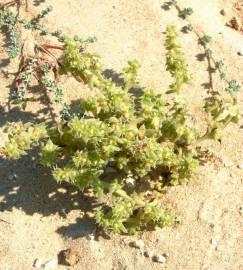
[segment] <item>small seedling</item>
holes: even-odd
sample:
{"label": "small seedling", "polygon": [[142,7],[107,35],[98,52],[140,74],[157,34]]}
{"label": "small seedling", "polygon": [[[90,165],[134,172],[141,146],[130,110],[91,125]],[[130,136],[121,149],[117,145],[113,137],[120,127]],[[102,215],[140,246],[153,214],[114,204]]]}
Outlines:
{"label": "small seedling", "polygon": [[184,19],[185,19],[193,14],[193,9],[189,7],[190,8],[186,8],[180,11],[179,16]]}
{"label": "small seedling", "polygon": [[194,29],[192,24],[189,24],[185,26],[184,25],[183,30],[186,32],[192,32],[193,30]]}
{"label": "small seedling", "polygon": [[210,43],[212,41],[212,37],[208,35],[205,35],[198,40],[200,41],[202,45],[206,45]]}

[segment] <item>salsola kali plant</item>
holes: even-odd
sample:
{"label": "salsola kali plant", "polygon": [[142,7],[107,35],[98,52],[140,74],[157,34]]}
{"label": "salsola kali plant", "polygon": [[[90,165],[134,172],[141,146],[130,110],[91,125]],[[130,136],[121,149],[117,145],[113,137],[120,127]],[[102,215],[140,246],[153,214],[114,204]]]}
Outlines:
{"label": "salsola kali plant", "polygon": [[171,74],[175,82],[170,88],[174,90],[175,95],[171,102],[166,102],[152,90],[146,90],[139,98],[132,92],[133,87],[138,87],[137,76],[139,65],[138,61],[130,61],[123,71],[123,83],[117,84],[103,75],[103,68],[97,55],[80,50],[80,43],[72,39],[65,38],[62,65],[59,73],[68,74],[88,85],[92,89],[98,89],[101,94],[80,101],[80,109],[65,121],[59,122],[50,127],[44,123],[40,124],[26,123],[21,122],[9,124],[6,128],[9,140],[0,151],[10,158],[17,159],[27,154],[29,149],[36,147],[40,147],[40,159],[45,166],[51,167],[53,176],[57,182],[69,182],[81,190],[89,188],[93,191],[93,195],[99,200],[100,206],[95,211],[95,217],[98,224],[106,231],[132,234],[141,229],[172,224],[175,220],[162,204],[162,195],[161,191],[165,185],[176,185],[190,180],[196,172],[199,164],[196,149],[201,140],[211,138],[218,138],[219,130],[231,122],[236,122],[239,113],[230,106],[227,112],[219,99],[218,105],[209,102],[206,107],[211,116],[209,120],[209,127],[206,133],[202,134],[195,128],[184,97],[179,93],[183,84],[188,83],[191,77],[187,69],[185,58],[176,39],[177,34],[174,26],[168,26],[166,31],[167,69]]}

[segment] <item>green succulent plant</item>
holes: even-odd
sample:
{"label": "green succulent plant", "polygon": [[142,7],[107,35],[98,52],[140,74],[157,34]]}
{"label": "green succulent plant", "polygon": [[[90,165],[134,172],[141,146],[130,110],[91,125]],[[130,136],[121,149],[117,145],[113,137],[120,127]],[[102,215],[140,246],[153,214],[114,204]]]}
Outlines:
{"label": "green succulent plant", "polygon": [[[235,80],[228,81],[228,89],[229,99],[219,95],[210,96],[206,102],[204,108],[208,115],[208,127],[206,133],[202,134],[197,130],[187,105],[186,98],[181,95],[181,87],[189,83],[192,77],[188,70],[188,66],[180,45],[177,40],[178,35],[174,25],[169,25],[166,30],[166,67],[174,82],[170,86],[170,91],[174,93],[174,98],[166,101],[152,90],[144,90],[141,96],[137,96],[132,90],[136,87],[141,88],[137,79],[138,71],[140,64],[136,60],[130,61],[123,70],[121,83],[118,84],[104,76],[104,70],[98,55],[83,50],[81,39],[77,36],[69,38],[61,31],[56,31],[52,33],[62,41],[64,46],[61,61],[60,73],[68,75],[89,86],[90,90],[96,89],[100,94],[81,100],[79,108],[75,113],[70,114],[68,105],[63,99],[62,89],[48,76],[50,67],[44,66],[42,70],[43,74],[41,83],[50,91],[54,93],[56,103],[63,104],[62,119],[50,125],[46,123],[39,124],[18,122],[8,124],[6,128],[8,140],[4,147],[0,149],[1,153],[10,158],[15,159],[28,154],[28,150],[38,147],[42,164],[50,168],[54,179],[58,182],[67,182],[75,186],[82,191],[89,188],[99,202],[99,207],[94,210],[96,222],[106,231],[111,231],[118,233],[134,234],[138,230],[173,224],[175,220],[163,204],[161,192],[166,185],[176,185],[188,182],[197,172],[199,165],[197,154],[197,147],[203,139],[220,139],[224,128],[231,123],[237,123],[239,119],[239,111],[235,94],[240,89],[238,84]],[[38,22],[51,11],[50,8],[33,19],[30,26],[43,31]],[[28,87],[29,77],[35,62],[31,62],[30,69],[26,69],[22,79]],[[5,9],[0,11],[0,26],[6,24],[6,18],[11,19],[11,15],[6,17]],[[216,67],[222,77],[223,71],[223,62],[217,61]],[[192,13],[192,9],[185,9],[182,17],[187,17]],[[27,88],[23,87],[17,94],[22,99]],[[211,49],[207,56],[215,62]],[[204,45],[208,43],[208,39],[204,38]],[[173,5],[177,5],[177,1],[171,1]],[[25,26],[29,24],[25,21],[21,21]]]}

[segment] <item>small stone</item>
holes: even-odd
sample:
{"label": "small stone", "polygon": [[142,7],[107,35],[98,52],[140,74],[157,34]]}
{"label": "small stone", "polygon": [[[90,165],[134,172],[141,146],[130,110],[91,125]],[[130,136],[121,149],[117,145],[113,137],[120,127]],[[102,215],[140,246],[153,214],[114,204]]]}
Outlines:
{"label": "small stone", "polygon": [[88,234],[86,238],[90,241],[94,241],[95,240],[95,236],[93,234],[89,234],[89,236]]}
{"label": "small stone", "polygon": [[212,229],[216,226],[212,223],[210,223],[209,227]]}
{"label": "small stone", "polygon": [[216,246],[217,245],[217,241],[215,239],[211,239],[210,242],[213,246]]}
{"label": "small stone", "polygon": [[132,241],[132,246],[136,248],[141,249],[144,247],[144,241],[140,239],[138,240],[137,240],[133,242]]}
{"label": "small stone", "polygon": [[42,267],[43,263],[41,259],[37,258],[37,260],[36,258],[33,264],[33,268],[34,267],[38,269]]}
{"label": "small stone", "polygon": [[44,270],[56,270],[58,263],[57,259],[52,259],[48,261],[44,264]]}
{"label": "small stone", "polygon": [[243,163],[240,163],[238,166],[239,169],[243,170]]}
{"label": "small stone", "polygon": [[58,188],[57,190],[58,192],[63,194],[67,193],[67,189],[63,188]]}
{"label": "small stone", "polygon": [[242,217],[243,213],[243,207],[241,207],[243,206],[239,207],[239,213]]}
{"label": "small stone", "polygon": [[243,49],[239,51],[236,53],[240,56],[243,56]]}
{"label": "small stone", "polygon": [[226,16],[226,13],[225,9],[222,9],[220,12],[221,15]]}
{"label": "small stone", "polygon": [[169,253],[163,253],[162,255],[166,258],[170,257],[169,256]]}
{"label": "small stone", "polygon": [[145,257],[152,258],[154,255],[154,251],[152,250],[147,250],[149,251],[145,251],[144,254]]}
{"label": "small stone", "polygon": [[94,218],[95,214],[89,211],[87,213],[86,211],[86,216],[91,219]]}
{"label": "small stone", "polygon": [[63,264],[69,266],[73,266],[77,264],[78,260],[78,252],[75,250],[71,248],[65,250],[63,250],[59,253],[58,257],[60,265],[61,264]]}
{"label": "small stone", "polygon": [[226,25],[230,27],[236,29],[234,30],[240,31],[242,29],[242,25],[241,20],[237,17],[233,17]]}
{"label": "small stone", "polygon": [[166,262],[166,258],[162,255],[155,255],[153,258],[154,261],[158,263],[165,263]]}

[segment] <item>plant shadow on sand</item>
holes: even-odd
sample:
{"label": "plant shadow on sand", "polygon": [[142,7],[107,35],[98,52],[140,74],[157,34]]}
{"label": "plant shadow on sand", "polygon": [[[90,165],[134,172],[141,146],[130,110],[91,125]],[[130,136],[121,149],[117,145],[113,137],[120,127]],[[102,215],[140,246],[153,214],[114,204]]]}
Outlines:
{"label": "plant shadow on sand", "polygon": [[[32,215],[37,213],[43,216],[49,216],[54,214],[58,214],[64,218],[73,210],[92,211],[97,205],[97,201],[91,197],[75,188],[71,184],[65,183],[58,184],[54,180],[51,174],[51,170],[42,166],[39,162],[36,149],[18,160],[9,160],[0,155],[0,218],[3,211],[10,211],[14,208],[20,209],[28,215]],[[0,127],[4,127],[6,123],[21,121],[38,123],[45,119],[37,118],[40,113],[51,116],[51,107],[49,108],[47,103],[45,108],[34,113],[24,111],[18,107],[10,108],[7,113],[2,106],[0,110],[1,115],[0,120]],[[62,235],[73,239],[86,236],[94,231],[96,227],[94,218],[85,216],[82,218],[77,218],[75,222],[69,225],[58,228],[57,232]],[[122,79],[114,71],[108,70],[105,75],[118,83],[122,83]],[[74,100],[70,106],[72,111],[76,112],[81,100]],[[53,118],[49,116],[49,122],[54,122]],[[34,102],[41,102],[37,98]],[[33,93],[38,91],[35,87]]]}
{"label": "plant shadow on sand", "polygon": [[[66,183],[57,184],[51,174],[51,170],[42,166],[39,161],[36,149],[18,160],[9,160],[0,155],[0,218],[3,211],[10,211],[14,208],[20,209],[28,215],[33,215],[34,213],[38,213],[43,216],[49,216],[54,214],[58,214],[64,218],[73,210],[92,211],[94,202],[91,197],[84,194],[70,184]],[[37,119],[40,112],[46,114],[50,113],[48,106],[36,113],[26,112],[17,107],[12,108],[9,112],[4,112],[4,108],[0,107],[0,127],[4,127],[7,122],[15,122],[20,121],[37,123],[42,121],[43,119]],[[84,236],[92,232],[95,226],[95,221],[91,218],[85,218],[78,221],[76,226],[70,224],[70,228],[64,229],[65,228],[57,229],[57,232],[66,236],[73,237],[79,236],[80,237]],[[77,100],[71,104],[71,108],[76,108],[80,102]],[[55,121],[50,116],[49,123]],[[74,232],[71,231],[73,227]]]}
{"label": "plant shadow on sand", "polygon": [[[57,184],[51,176],[51,172],[35,161],[28,156],[26,156],[17,161],[7,160],[0,157],[0,197],[2,198],[0,204],[0,216],[2,211],[10,211],[14,208],[20,209],[28,215],[32,215],[37,213],[43,216],[49,216],[54,214],[58,214],[62,217],[65,218],[70,211],[78,209],[82,211],[92,211],[92,208],[95,203],[91,198],[82,193],[67,183]],[[75,238],[85,236],[93,231],[95,226],[95,221],[91,218],[85,218],[76,223],[77,225],[72,224],[66,229],[62,228],[56,230],[61,234]],[[34,150],[30,155],[36,157]]]}

